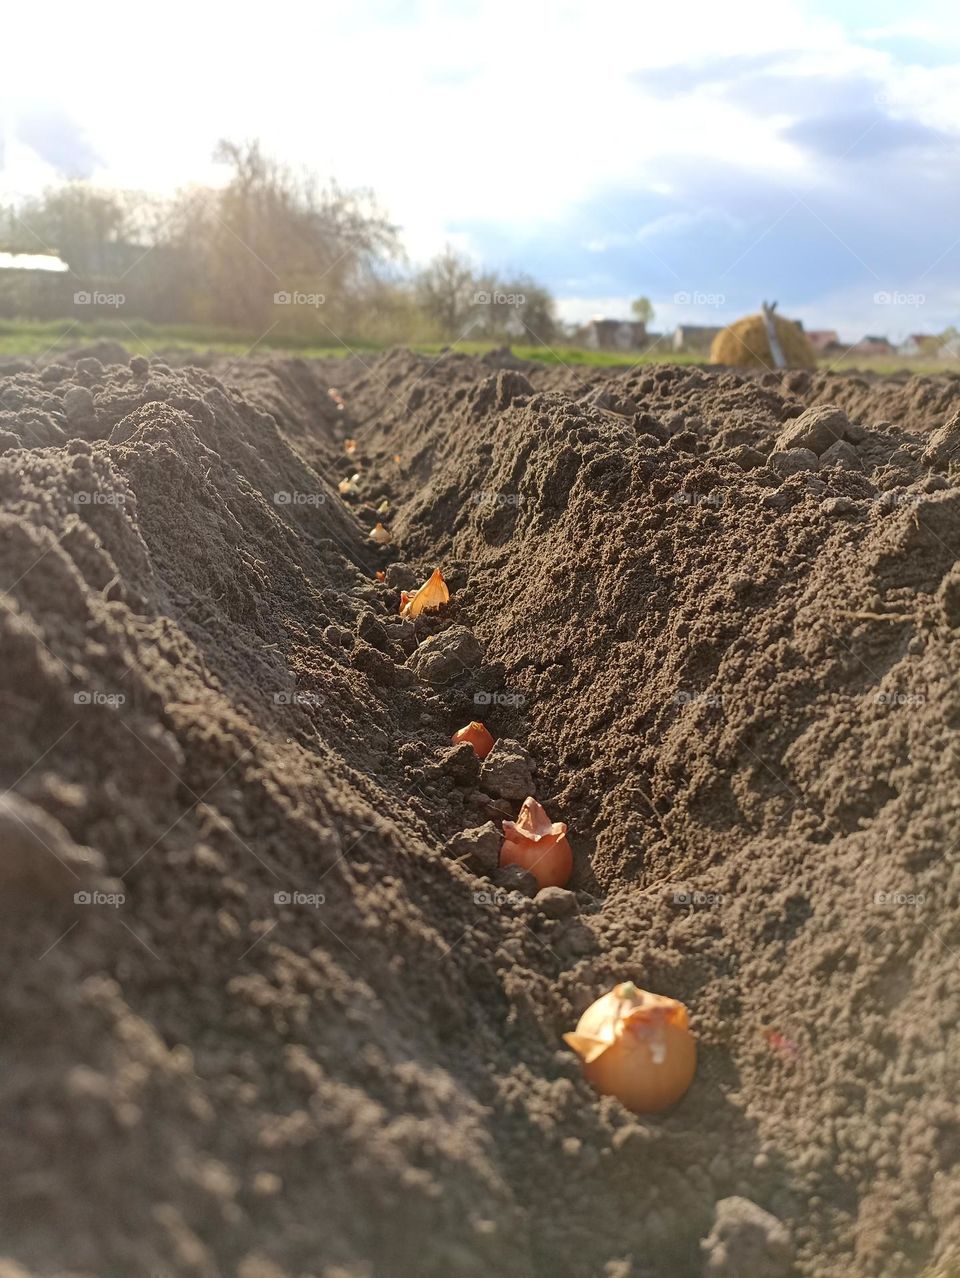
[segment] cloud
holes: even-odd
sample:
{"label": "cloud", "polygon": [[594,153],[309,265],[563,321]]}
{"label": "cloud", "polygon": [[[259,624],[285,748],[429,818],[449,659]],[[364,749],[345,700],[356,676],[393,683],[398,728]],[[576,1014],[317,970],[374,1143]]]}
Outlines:
{"label": "cloud", "polygon": [[56,106],[40,106],[23,110],[16,121],[15,128],[17,139],[32,150],[60,176],[68,179],[89,178],[101,160],[79,126],[66,112]]}
{"label": "cloud", "polygon": [[956,162],[957,139],[915,120],[895,118],[875,109],[849,113],[816,116],[798,121],[784,130],[784,136],[822,157],[834,159],[871,159],[902,150],[933,149],[944,154],[944,161]]}

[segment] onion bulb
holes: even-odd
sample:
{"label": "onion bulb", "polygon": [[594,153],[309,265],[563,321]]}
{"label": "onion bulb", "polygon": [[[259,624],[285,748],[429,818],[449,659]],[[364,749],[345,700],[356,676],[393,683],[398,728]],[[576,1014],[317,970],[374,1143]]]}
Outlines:
{"label": "onion bulb", "polygon": [[471,745],[479,759],[484,759],[491,751],[495,743],[493,737],[481,721],[472,721],[466,726],[458,730],[452,735],[451,742],[454,747],[464,743]]}
{"label": "onion bulb", "polygon": [[358,472],[338,482],[338,492],[343,496],[356,495],[359,491],[359,486],[360,474]]}
{"label": "onion bulb", "polygon": [[585,1077],[599,1094],[615,1096],[634,1113],[654,1113],[673,1105],[687,1092],[696,1070],[696,1042],[689,1028],[687,1008],[676,1000],[639,989],[631,982],[621,983],[593,1003],[582,1015],[574,1033],[563,1034],[564,1040],[581,1058]]}
{"label": "onion bulb", "polygon": [[416,591],[411,595],[404,591],[401,594],[401,603],[400,616],[413,618],[424,612],[436,611],[449,601],[450,593],[440,569],[435,569],[429,579]]}
{"label": "onion bulb", "polygon": [[500,866],[518,865],[533,874],[541,888],[551,886],[564,887],[571,877],[573,866],[573,854],[566,837],[567,825],[562,822],[552,822],[545,810],[533,797],[526,797],[516,822],[504,820],[503,824],[504,840],[500,854]]}
{"label": "onion bulb", "polygon": [[368,539],[373,541],[380,545],[387,545],[390,541],[390,535],[387,529],[378,521],[368,535]]}

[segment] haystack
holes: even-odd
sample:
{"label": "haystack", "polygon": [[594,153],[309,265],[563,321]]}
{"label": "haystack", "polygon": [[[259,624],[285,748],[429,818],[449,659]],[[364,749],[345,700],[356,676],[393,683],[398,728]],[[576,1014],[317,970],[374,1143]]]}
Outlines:
{"label": "haystack", "polygon": [[[711,344],[709,363],[741,367],[775,369],[777,364],[772,356],[763,313],[758,313],[740,319],[718,333]],[[800,326],[775,314],[773,320],[788,368],[816,369],[817,364],[816,352]]]}

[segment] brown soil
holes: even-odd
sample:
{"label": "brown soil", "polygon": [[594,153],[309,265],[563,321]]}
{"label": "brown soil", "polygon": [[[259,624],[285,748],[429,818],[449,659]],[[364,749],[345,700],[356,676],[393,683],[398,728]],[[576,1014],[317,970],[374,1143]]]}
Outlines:
{"label": "brown soil", "polygon": [[[957,864],[960,697],[960,491],[952,475],[960,421],[929,438],[959,407],[953,378],[890,383],[795,373],[754,378],[669,366],[613,375],[393,351],[372,365],[205,361],[206,368],[79,362],[9,370],[0,383],[3,617],[0,885],[4,904],[2,1274],[96,1278],[180,1274],[198,1278],[694,1278],[702,1273],[915,1278],[960,1255]],[[449,749],[449,732],[476,715],[533,754],[538,798],[571,828],[579,916],[554,920],[527,898],[501,895],[444,852],[446,840],[505,811],[480,788],[472,754]],[[641,1119],[589,1091],[560,1035],[598,993],[624,978],[688,1004],[702,1053],[690,1094],[668,1115]],[[842,404],[852,420],[845,459],[781,479],[773,442],[808,404]],[[400,587],[440,564],[454,593],[451,607],[405,636],[395,627]],[[426,684],[414,645],[456,624],[474,632],[486,656]],[[795,1259],[746,1264],[763,1212],[717,1203],[747,1198],[789,1229]],[[379,550],[365,538],[376,517],[389,524],[399,549]],[[358,469],[360,496],[341,500],[335,482]]]}

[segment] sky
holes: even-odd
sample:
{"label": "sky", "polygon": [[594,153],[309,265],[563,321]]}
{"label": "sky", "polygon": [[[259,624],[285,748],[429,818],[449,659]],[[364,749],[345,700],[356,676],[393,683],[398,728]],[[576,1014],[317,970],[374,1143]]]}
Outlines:
{"label": "sky", "polygon": [[35,13],[20,5],[4,17],[5,66],[0,88],[0,200],[35,193],[64,177],[161,193],[226,178],[211,156],[217,138],[259,139],[277,157],[349,186],[370,186],[397,225],[415,264],[451,244],[487,267],[530,273],[550,287],[566,320],[625,315],[638,294],[653,300],[657,330],[683,323],[721,324],[777,299],[780,312],[853,341],[867,333],[937,332],[960,321],[960,10],[955,1],[688,0],[682,5],[625,0],[462,0],[419,4],[410,0],[276,1],[267,8],[169,3],[161,9],[55,0],[46,6],[40,54]]}

